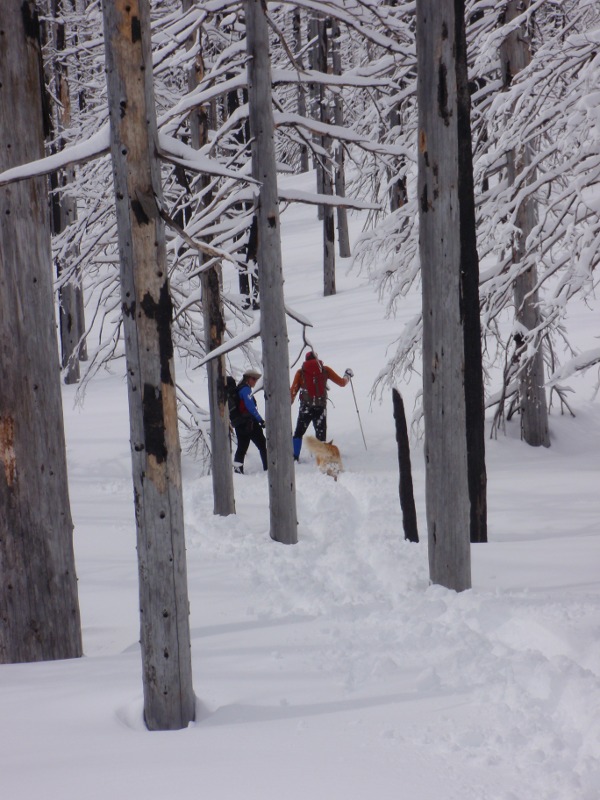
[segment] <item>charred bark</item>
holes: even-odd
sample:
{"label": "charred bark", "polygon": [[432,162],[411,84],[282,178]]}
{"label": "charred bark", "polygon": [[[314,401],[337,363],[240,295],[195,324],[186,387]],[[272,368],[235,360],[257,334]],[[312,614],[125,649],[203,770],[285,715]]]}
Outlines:
{"label": "charred bark", "polygon": [[479,272],[476,244],[469,102],[463,0],[417,0],[417,41],[419,128],[418,132],[420,249],[423,290],[423,380],[425,427],[426,489],[430,574],[432,581],[458,591],[471,587],[470,540],[484,541],[486,517],[483,386],[478,292]]}
{"label": "charred bark", "polygon": [[[82,647],[69,496],[53,294],[47,183],[43,177],[19,182],[0,189],[0,362],[2,366],[2,389],[0,393],[0,664],[81,657]],[[3,5],[0,56],[0,159],[0,171],[44,157],[43,90],[40,30],[34,1],[8,0]]]}
{"label": "charred bark", "polygon": [[121,290],[130,418],[130,432],[139,573],[141,636],[145,723],[150,730],[183,729],[195,717],[195,702],[192,684],[181,465],[171,327],[172,306],[168,282],[164,225],[158,212],[157,201],[162,202],[153,83],[148,0],[114,0],[103,5],[111,143],[121,269]]}
{"label": "charred bark", "polygon": [[285,544],[295,544],[297,540],[296,498],[290,411],[288,340],[283,288],[283,277],[274,135],[268,29],[263,0],[245,0],[246,16],[250,123],[252,138],[252,175],[260,184],[256,210],[257,218],[257,248],[258,268],[261,291],[261,337],[263,357],[270,512],[270,534],[272,539]]}
{"label": "charred bark", "polygon": [[405,539],[412,542],[419,542],[416,508],[414,498],[410,452],[410,448],[404,403],[399,392],[394,388],[393,393],[393,403],[400,477],[399,482],[399,492],[403,521],[403,526]]}

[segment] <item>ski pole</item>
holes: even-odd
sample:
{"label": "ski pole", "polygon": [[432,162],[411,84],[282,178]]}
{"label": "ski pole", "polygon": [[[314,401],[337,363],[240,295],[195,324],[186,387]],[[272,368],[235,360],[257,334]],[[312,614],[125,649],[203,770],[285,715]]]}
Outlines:
{"label": "ski pole", "polygon": [[363,428],[357,403],[356,396],[352,380],[350,377],[350,383],[354,400],[354,402],[358,418],[360,428],[363,440],[364,445],[366,450],[368,449],[366,442]]}

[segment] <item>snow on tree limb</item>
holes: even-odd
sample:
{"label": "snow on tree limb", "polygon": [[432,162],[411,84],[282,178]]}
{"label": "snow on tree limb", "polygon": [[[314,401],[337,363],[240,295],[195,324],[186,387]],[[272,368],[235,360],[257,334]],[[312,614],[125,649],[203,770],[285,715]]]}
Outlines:
{"label": "snow on tree limb", "polygon": [[600,348],[595,348],[584,352],[564,364],[552,374],[547,385],[552,387],[557,385],[559,381],[563,380],[571,376],[577,372],[585,371],[595,365],[600,363]]}
{"label": "snow on tree limb", "polygon": [[363,201],[349,197],[341,197],[333,195],[327,195],[315,193],[309,193],[286,188],[279,186],[278,191],[279,199],[288,202],[297,202],[315,205],[327,205],[335,207],[353,208],[359,210],[381,210],[381,204]]}
{"label": "snow on tree limb", "polygon": [[87,140],[71,146],[53,155],[9,169],[0,174],[0,186],[14,182],[50,174],[60,169],[83,163],[107,154],[110,146],[110,133],[109,126],[107,122],[98,132]]}
{"label": "snow on tree limb", "polygon": [[280,127],[285,125],[303,128],[321,136],[329,136],[340,141],[356,144],[369,152],[404,157],[414,160],[414,151],[403,145],[389,145],[369,140],[345,127],[324,123],[318,120],[292,113],[284,113],[274,112],[274,116],[276,127]]}
{"label": "snow on tree limb", "polygon": [[[75,144],[47,157],[7,170],[0,174],[0,186],[18,181],[46,175],[61,169],[92,160],[108,153],[110,128],[107,122],[98,132],[86,141]],[[160,156],[193,171],[237,180],[241,177],[239,171],[229,170],[214,160],[200,154],[194,149],[180,141],[163,133],[159,133]],[[244,180],[250,183],[255,183],[251,177],[244,175]]]}
{"label": "snow on tree limb", "polygon": [[[229,340],[220,347],[216,348],[206,355],[193,369],[198,369],[214,359],[227,354],[242,346],[252,339],[260,335],[260,316],[241,333]],[[304,316],[286,305],[285,311],[288,316],[296,321],[304,328],[309,327],[313,327],[313,323]]]}
{"label": "snow on tree limb", "polygon": [[255,321],[236,336],[229,340],[219,347],[211,351],[195,365],[193,369],[197,369],[203,366],[210,361],[231,352],[245,344],[252,339],[260,335],[260,316]]}
{"label": "snow on tree limb", "polygon": [[229,170],[214,159],[204,156],[197,150],[171,136],[159,132],[159,139],[160,155],[167,160],[180,165],[192,171],[214,176],[224,177],[238,181],[242,178],[245,182],[257,184],[255,180],[248,175],[242,174],[238,171]]}

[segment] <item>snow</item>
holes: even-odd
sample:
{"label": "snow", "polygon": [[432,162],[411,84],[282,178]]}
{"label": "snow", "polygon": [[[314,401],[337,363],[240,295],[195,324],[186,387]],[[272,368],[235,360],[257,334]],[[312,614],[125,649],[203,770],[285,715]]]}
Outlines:
{"label": "snow", "polygon": [[[428,583],[422,440],[412,436],[413,470],[421,544],[403,541],[398,496],[398,472],[391,397],[371,398],[370,391],[403,324],[419,311],[419,296],[403,299],[396,319],[389,319],[365,279],[338,261],[338,295],[322,298],[320,226],[314,208],[300,205],[282,215],[287,301],[298,315],[314,323],[307,335],[322,359],[339,373],[350,366],[368,449],[364,447],[351,388],[330,387],[329,432],[342,451],[345,471],[336,482],[317,472],[305,448],[297,472],[299,544],[290,548],[270,541],[266,482],[255,447],[248,452],[246,475],[234,475],[237,516],[222,519],[212,514],[212,483],[189,454],[183,460],[196,719],[184,732],[148,733],[143,726],[135,538],[129,455],[126,389],[122,362],[93,380],[80,406],[72,386],[63,389],[85,656],[80,660],[0,666],[0,788],[2,799],[117,800],[202,797],[217,800],[404,800],[597,800],[600,796],[600,454],[600,406],[593,399],[594,370],[572,376],[574,419],[551,410],[551,449],[530,449],[519,440],[518,423],[508,423],[506,434],[487,441],[490,543],[473,546],[473,590],[458,594]],[[577,343],[584,351],[594,346],[595,312],[583,306],[572,311]],[[178,364],[178,382],[206,406],[204,371]],[[301,350],[301,326],[289,319],[291,361]],[[419,389],[416,381],[401,388],[410,415]]]}

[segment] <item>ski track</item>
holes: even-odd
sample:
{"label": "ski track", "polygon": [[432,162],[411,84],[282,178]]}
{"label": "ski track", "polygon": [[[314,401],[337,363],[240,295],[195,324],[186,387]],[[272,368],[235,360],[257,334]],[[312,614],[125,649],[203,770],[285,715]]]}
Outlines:
{"label": "ski track", "polygon": [[[400,517],[389,516],[389,496],[398,489],[392,471],[375,474],[344,472],[336,483],[305,461],[297,468],[297,497],[300,541],[296,547],[263,548],[269,522],[265,517],[267,476],[252,472],[236,483],[236,497],[245,518],[256,520],[252,529],[229,517],[227,521],[207,518],[209,492],[199,484],[188,493],[188,535],[192,548],[199,547],[204,558],[230,554],[254,591],[248,599],[248,614],[275,622],[296,616],[304,623],[296,627],[296,655],[307,674],[328,673],[344,698],[364,697],[384,682],[391,695],[402,694],[417,702],[434,697],[437,716],[408,724],[400,719],[380,732],[388,751],[419,746],[442,757],[449,768],[464,759],[471,771],[501,769],[515,775],[515,788],[507,789],[507,779],[496,795],[472,786],[462,797],[519,798],[519,776],[526,776],[528,792],[539,800],[574,798],[598,800],[599,771],[596,757],[600,749],[600,640],[596,597],[574,593],[556,604],[551,592],[501,591],[472,590],[459,595],[428,583],[426,548],[403,541]],[[456,728],[456,698],[464,697],[465,723]],[[207,529],[200,536],[189,519],[202,516]],[[256,515],[248,514],[246,506],[255,507]]]}

